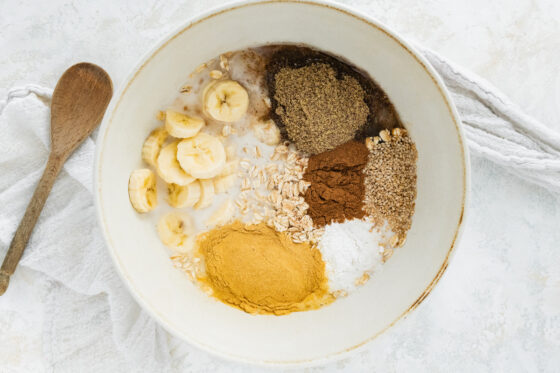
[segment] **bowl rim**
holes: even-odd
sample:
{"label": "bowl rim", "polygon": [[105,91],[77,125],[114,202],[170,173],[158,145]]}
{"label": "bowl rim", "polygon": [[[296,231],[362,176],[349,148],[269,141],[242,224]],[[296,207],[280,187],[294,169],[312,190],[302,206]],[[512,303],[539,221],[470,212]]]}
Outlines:
{"label": "bowl rim", "polygon": [[[369,15],[352,7],[327,0],[237,0],[196,14],[167,34],[142,56],[124,80],[110,104],[99,130],[97,138],[93,172],[94,188],[94,201],[98,223],[111,258],[119,276],[134,299],[155,321],[171,334],[196,347],[215,356],[234,362],[264,366],[295,367],[309,367],[325,364],[348,357],[364,349],[369,343],[404,319],[424,301],[442,277],[446,270],[464,231],[468,202],[470,198],[471,171],[468,151],[461,121],[450,94],[441,77],[425,57],[420,53],[396,31]],[[200,342],[191,336],[180,333],[160,314],[152,309],[148,301],[142,298],[140,291],[134,287],[116,254],[105,223],[101,203],[101,190],[100,181],[101,157],[109,125],[124,95],[139,73],[159,51],[181,34],[197,24],[215,16],[241,8],[272,3],[289,3],[309,5],[328,8],[342,13],[375,28],[394,40],[412,56],[428,74],[438,89],[449,111],[457,132],[462,157],[463,175],[463,190],[461,211],[453,239],[443,262],[432,280],[417,299],[402,313],[383,329],[358,344],[337,352],[307,360],[281,361],[272,361],[254,360],[215,349],[211,346]]]}

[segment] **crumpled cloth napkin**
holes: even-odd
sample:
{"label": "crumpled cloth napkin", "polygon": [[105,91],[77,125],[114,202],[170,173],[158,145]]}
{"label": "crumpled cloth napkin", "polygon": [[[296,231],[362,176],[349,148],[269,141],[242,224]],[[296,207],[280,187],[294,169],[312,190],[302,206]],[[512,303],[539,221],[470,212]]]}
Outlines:
{"label": "crumpled cloth napkin", "polygon": [[[44,354],[51,370],[59,372],[94,371],[116,371],[149,372],[190,369],[189,354],[197,354],[198,363],[205,359],[206,368],[212,370],[214,363],[210,356],[171,336],[142,310],[128,293],[114,269],[96,222],[92,192],[93,163],[95,140],[89,137],[69,159],[53,188],[20,264],[43,273],[48,280],[45,289]],[[422,51],[443,78],[460,113],[471,153],[484,157],[505,167],[518,176],[556,193],[560,192],[560,135],[522,112],[496,89],[476,76],[452,64],[430,50]],[[45,165],[50,145],[49,107],[52,90],[34,84],[10,90],[0,105],[0,254],[5,253]]]}

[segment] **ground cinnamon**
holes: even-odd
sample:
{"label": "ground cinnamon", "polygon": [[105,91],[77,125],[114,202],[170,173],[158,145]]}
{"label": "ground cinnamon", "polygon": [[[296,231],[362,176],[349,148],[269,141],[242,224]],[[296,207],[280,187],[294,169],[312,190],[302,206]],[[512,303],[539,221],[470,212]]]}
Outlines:
{"label": "ground cinnamon", "polygon": [[311,156],[303,179],[311,183],[304,196],[305,200],[309,206],[308,213],[317,227],[321,227],[332,222],[342,222],[347,219],[362,218],[365,214],[363,209],[365,190],[363,170],[368,160],[369,151],[363,142],[352,140],[337,147],[330,151]]}

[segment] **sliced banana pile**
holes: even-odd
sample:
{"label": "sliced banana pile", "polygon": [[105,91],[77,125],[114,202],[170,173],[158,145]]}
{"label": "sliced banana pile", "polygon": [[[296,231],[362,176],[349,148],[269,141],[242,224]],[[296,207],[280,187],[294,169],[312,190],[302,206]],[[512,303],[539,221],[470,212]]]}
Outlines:
{"label": "sliced banana pile", "polygon": [[[204,119],[168,109],[164,115],[165,123],[151,132],[144,142],[141,153],[143,160],[157,171],[157,175],[167,183],[167,201],[170,206],[180,209],[185,208],[203,209],[212,205],[216,194],[225,193],[236,184],[239,162],[232,144],[226,148],[220,139],[203,131],[206,123]],[[236,81],[224,79],[212,81],[203,91],[203,112],[210,119],[228,123],[240,120],[246,113],[249,102],[248,94],[244,87]],[[192,249],[194,245],[196,234],[191,217],[185,211],[172,211],[161,218],[157,226],[159,237],[165,245],[177,252],[184,253]],[[151,212],[157,205],[156,173],[149,169],[143,168],[131,172],[128,189],[131,205],[139,213]],[[228,223],[233,217],[236,208],[230,198],[204,222],[209,228]]]}
{"label": "sliced banana pile", "polygon": [[197,117],[193,117],[173,111],[168,110],[166,113],[165,127],[171,136],[178,138],[190,138],[195,136],[202,128],[205,124],[204,120]]}
{"label": "sliced banana pile", "polygon": [[188,185],[183,186],[175,184],[168,184],[168,202],[172,207],[179,208],[193,207],[199,200],[201,195],[201,186],[200,181],[196,180]]}
{"label": "sliced banana pile", "polygon": [[189,251],[193,248],[195,241],[195,232],[194,225],[190,216],[183,212],[177,211],[173,211],[163,216],[158,223],[157,228],[158,233],[161,240],[165,245],[180,253],[185,253]]}
{"label": "sliced banana pile", "polygon": [[225,150],[222,142],[217,138],[205,133],[201,133],[196,136],[182,141],[178,144],[176,157],[179,163],[181,168],[193,176],[200,179],[209,179],[219,174],[222,170],[225,164],[226,158]]}
{"label": "sliced banana pile", "polygon": [[147,163],[152,166],[156,167],[156,163],[162,146],[168,136],[167,130],[163,127],[159,127],[152,131],[145,141],[142,148],[142,159]]}
{"label": "sliced banana pile", "polygon": [[193,182],[196,178],[187,173],[179,164],[177,157],[179,141],[175,141],[162,148],[157,159],[157,170],[160,177],[167,183],[172,183],[184,186]]}
{"label": "sliced banana pile", "polygon": [[281,139],[281,135],[279,130],[275,123],[271,120],[267,120],[269,121],[263,122],[258,121],[252,124],[252,129],[255,136],[258,140],[266,144],[271,146],[279,144]]}
{"label": "sliced banana pile", "polygon": [[248,108],[249,98],[247,91],[242,85],[235,81],[231,80],[217,80],[212,82],[204,89],[203,96],[203,108],[205,113],[216,120],[226,122],[234,122],[240,120],[245,114]]}
{"label": "sliced banana pile", "polygon": [[131,173],[128,186],[129,198],[132,205],[138,212],[143,213],[153,210],[157,205],[157,199],[156,178],[154,172],[148,169],[138,169]]}
{"label": "sliced banana pile", "polygon": [[235,211],[235,207],[231,199],[227,199],[220,208],[219,208],[209,217],[205,223],[209,227],[211,227],[223,225],[229,222]]}

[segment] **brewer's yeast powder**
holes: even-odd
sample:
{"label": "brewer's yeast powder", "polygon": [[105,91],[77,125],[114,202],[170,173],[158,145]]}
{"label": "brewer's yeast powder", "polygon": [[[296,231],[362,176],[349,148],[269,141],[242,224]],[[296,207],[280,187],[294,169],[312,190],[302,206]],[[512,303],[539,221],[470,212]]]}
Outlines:
{"label": "brewer's yeast powder", "polygon": [[250,313],[279,315],[318,308],[335,300],[328,292],[324,263],[319,250],[308,243],[294,243],[287,234],[278,232],[263,223],[255,225],[245,225],[238,221],[205,233],[198,241],[198,250],[205,262],[206,276],[200,279],[212,288],[214,296],[224,302]]}

